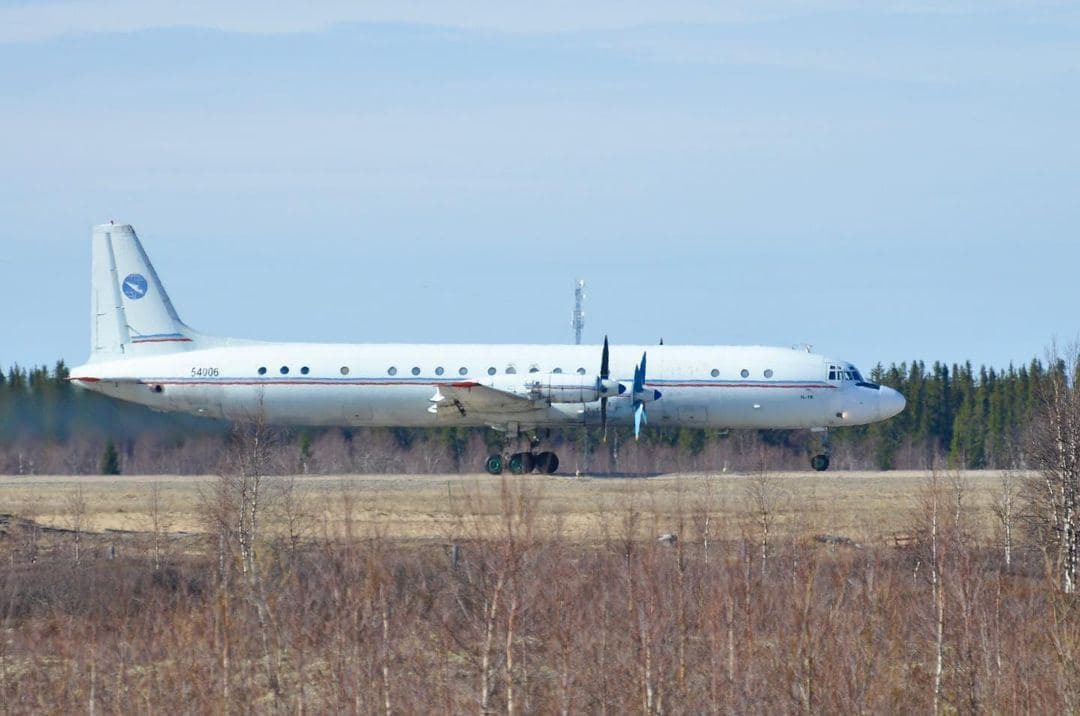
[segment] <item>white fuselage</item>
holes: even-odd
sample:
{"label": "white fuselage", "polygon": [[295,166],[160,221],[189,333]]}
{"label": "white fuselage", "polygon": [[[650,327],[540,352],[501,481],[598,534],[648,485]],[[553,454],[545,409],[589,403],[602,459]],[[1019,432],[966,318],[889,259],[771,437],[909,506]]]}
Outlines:
{"label": "white fuselage", "polygon": [[[161,410],[180,411],[225,419],[258,419],[277,424],[337,426],[398,426],[402,427],[491,425],[500,428],[526,428],[599,422],[599,399],[586,402],[543,402],[530,414],[494,417],[480,412],[428,410],[439,387],[467,381],[514,394],[525,394],[529,383],[542,376],[582,376],[583,382],[596,380],[601,353],[600,346],[250,343],[92,363],[73,371],[72,379],[89,389]],[[800,349],[748,346],[637,346],[611,346],[611,379],[631,387],[635,365],[647,351],[648,369],[645,386],[662,394],[648,406],[649,425],[724,428],[822,428],[864,424],[888,418],[904,409],[904,399],[896,391],[861,381],[851,365]],[[634,406],[628,394],[609,399],[608,412],[610,425],[630,425]]]}

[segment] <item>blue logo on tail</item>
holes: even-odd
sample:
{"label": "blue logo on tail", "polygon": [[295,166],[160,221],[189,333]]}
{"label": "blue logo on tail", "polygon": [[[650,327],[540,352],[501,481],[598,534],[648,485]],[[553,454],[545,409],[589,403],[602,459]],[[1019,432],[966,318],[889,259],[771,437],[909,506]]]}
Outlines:
{"label": "blue logo on tail", "polygon": [[136,300],[143,298],[147,294],[148,286],[146,279],[140,274],[136,273],[132,273],[123,279],[122,286],[123,292],[129,299]]}

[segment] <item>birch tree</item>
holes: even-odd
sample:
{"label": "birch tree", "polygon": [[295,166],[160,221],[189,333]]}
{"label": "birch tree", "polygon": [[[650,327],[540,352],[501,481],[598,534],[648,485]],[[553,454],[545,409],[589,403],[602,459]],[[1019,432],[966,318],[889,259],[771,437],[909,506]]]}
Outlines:
{"label": "birch tree", "polygon": [[1025,485],[1025,496],[1034,538],[1045,555],[1047,565],[1061,591],[1070,594],[1076,592],[1080,549],[1080,518],[1078,500],[1080,496],[1080,397],[1076,380],[1080,366],[1080,346],[1071,347],[1063,358],[1052,345],[1049,356],[1050,372],[1035,395],[1037,410],[1032,424],[1029,455],[1038,474]]}

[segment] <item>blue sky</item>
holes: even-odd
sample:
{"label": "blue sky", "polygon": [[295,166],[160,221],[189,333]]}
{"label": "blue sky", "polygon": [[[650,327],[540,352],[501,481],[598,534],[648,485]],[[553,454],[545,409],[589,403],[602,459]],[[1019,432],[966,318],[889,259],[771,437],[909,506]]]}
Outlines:
{"label": "blue sky", "polygon": [[525,10],[504,2],[314,3],[302,10],[260,3],[152,2],[0,3],[0,304],[9,318],[0,325],[0,365],[83,361],[88,348],[89,227],[110,219],[134,224],[184,320],[205,332],[278,340],[465,342],[569,342],[573,282],[588,280],[586,340],[625,342],[803,344],[863,366],[918,358],[1006,365],[1040,355],[1050,340],[1076,337],[1080,156],[1080,11],[1065,3],[694,3],[554,3]]}

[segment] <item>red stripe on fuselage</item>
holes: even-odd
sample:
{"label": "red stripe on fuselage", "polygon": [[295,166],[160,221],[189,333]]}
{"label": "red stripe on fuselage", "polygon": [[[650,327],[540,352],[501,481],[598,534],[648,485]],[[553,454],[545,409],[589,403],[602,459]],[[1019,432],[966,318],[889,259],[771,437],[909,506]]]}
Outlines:
{"label": "red stripe on fuselage", "polygon": [[[250,379],[228,380],[163,380],[141,379],[143,383],[161,385],[227,385],[231,386],[246,385],[301,385],[396,386],[411,385],[420,386],[447,386],[457,388],[481,387],[483,383],[475,382],[416,381],[396,381],[322,380],[318,379],[296,380],[264,380]],[[838,386],[818,384],[790,384],[778,385],[681,383],[646,383],[647,386],[659,389],[670,388],[757,388],[780,389],[837,389]],[[80,379],[94,381],[103,379]]]}
{"label": "red stripe on fuselage", "polygon": [[686,388],[702,387],[717,388],[734,388],[747,389],[751,388],[782,389],[836,389],[838,386],[822,384],[753,384],[731,383],[647,383],[644,385],[656,388],[669,388],[673,387]]}

